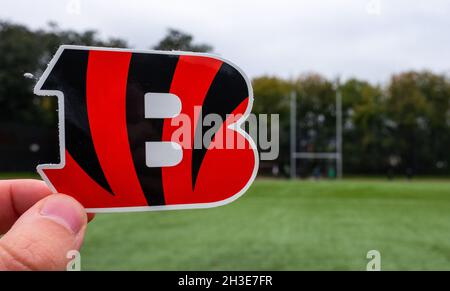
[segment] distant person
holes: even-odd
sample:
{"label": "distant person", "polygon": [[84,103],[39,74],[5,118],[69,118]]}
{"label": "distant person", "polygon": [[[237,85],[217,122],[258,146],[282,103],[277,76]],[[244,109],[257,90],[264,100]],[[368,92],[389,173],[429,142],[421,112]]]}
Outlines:
{"label": "distant person", "polygon": [[313,177],[314,179],[319,180],[321,177],[321,170],[319,166],[315,166],[313,170]]}
{"label": "distant person", "polygon": [[328,169],[328,173],[327,174],[329,179],[335,179],[336,177],[336,172],[334,168],[335,167],[330,166]]}
{"label": "distant person", "polygon": [[275,165],[272,166],[272,175],[274,176],[278,176],[280,172],[279,166],[275,164]]}
{"label": "distant person", "polygon": [[390,155],[388,159],[388,164],[389,164],[387,172],[387,175],[389,180],[393,180],[394,179],[394,175],[395,169],[400,164],[401,160],[401,158],[397,155]]}
{"label": "distant person", "polygon": [[83,241],[88,221],[88,217],[83,206],[74,199],[66,195],[60,194],[53,194],[44,181],[31,180],[0,180],[0,235],[5,234],[0,239],[0,270],[65,270],[69,260],[66,256],[70,250],[79,250]]}

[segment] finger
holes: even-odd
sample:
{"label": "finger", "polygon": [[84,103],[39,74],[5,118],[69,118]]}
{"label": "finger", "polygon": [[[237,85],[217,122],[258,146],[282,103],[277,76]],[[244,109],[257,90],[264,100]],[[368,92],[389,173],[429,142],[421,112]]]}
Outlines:
{"label": "finger", "polygon": [[[21,215],[38,201],[52,193],[44,181],[32,179],[19,179],[15,180],[0,180],[0,234],[2,234],[9,230],[9,229],[18,218]],[[88,221],[91,221],[95,217],[95,213],[88,213]]]}
{"label": "finger", "polygon": [[83,206],[79,204],[76,200],[66,195],[59,194],[55,194],[47,197],[37,203],[22,215],[12,227],[0,240],[0,269],[11,270],[65,270],[68,260],[66,257],[68,252],[72,250],[79,250],[83,240],[87,222],[87,216]]}
{"label": "finger", "polygon": [[21,180],[0,180],[0,235],[6,232],[20,216],[37,202],[52,193],[52,192],[43,181],[30,179],[25,179]]}

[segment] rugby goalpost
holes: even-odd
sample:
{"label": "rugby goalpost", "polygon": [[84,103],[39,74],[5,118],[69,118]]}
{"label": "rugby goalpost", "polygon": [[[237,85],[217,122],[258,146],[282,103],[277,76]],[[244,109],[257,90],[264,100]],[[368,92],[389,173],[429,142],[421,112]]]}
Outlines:
{"label": "rugby goalpost", "polygon": [[331,160],[335,160],[336,166],[336,173],[338,179],[342,178],[342,163],[343,159],[342,152],[342,99],[339,87],[339,83],[337,80],[336,85],[336,100],[335,104],[336,108],[336,152],[297,152],[297,96],[295,91],[292,91],[290,95],[290,178],[294,180],[297,176],[297,159],[308,159]]}

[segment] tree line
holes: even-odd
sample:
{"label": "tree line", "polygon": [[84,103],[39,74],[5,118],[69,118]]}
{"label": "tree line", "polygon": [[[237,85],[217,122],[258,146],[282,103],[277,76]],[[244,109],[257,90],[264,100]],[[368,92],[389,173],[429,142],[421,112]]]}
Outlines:
{"label": "tree line", "polygon": [[[287,174],[289,163],[289,141],[290,118],[289,96],[293,90],[297,97],[297,113],[298,151],[315,152],[334,152],[336,147],[335,132],[335,121],[336,113],[335,98],[338,89],[342,97],[344,173],[349,174],[383,174],[392,169],[400,173],[409,171],[415,174],[449,174],[450,155],[446,152],[450,147],[450,81],[448,76],[427,71],[411,71],[393,75],[386,84],[374,84],[355,78],[343,81],[338,86],[335,81],[314,73],[304,74],[293,80],[288,80],[274,76],[263,76],[252,79],[255,98],[253,113],[280,114],[280,157],[270,165],[277,165],[281,172]],[[56,129],[57,119],[57,106],[55,97],[34,96],[32,90],[37,79],[25,78],[24,74],[39,77],[60,44],[70,44],[111,47],[131,47],[125,40],[117,38],[103,39],[93,30],[79,32],[60,28],[52,22],[46,28],[34,30],[22,25],[0,21],[0,124],[20,123]],[[182,50],[208,52],[214,50],[211,45],[194,43],[193,36],[174,29],[169,29],[166,36],[149,48],[164,50]],[[300,163],[301,175],[308,175],[315,162],[307,161]]]}
{"label": "tree line", "polygon": [[[311,73],[302,75],[294,80],[286,80],[278,77],[266,76],[253,79],[255,102],[254,113],[280,113],[280,154],[279,163],[284,171],[289,163],[289,153],[290,105],[288,96],[293,90],[296,94],[297,104],[297,151],[308,152],[332,152],[336,150],[335,134],[336,130],[336,94],[339,89],[342,99],[342,109],[344,172],[356,174],[384,174],[394,171],[398,174],[412,175],[417,174],[448,174],[450,159],[448,152],[450,148],[450,79],[444,74],[438,74],[428,71],[409,71],[393,75],[386,84],[372,84],[366,81],[353,78],[339,84],[318,74]],[[314,163],[304,162],[303,174],[307,175]]]}

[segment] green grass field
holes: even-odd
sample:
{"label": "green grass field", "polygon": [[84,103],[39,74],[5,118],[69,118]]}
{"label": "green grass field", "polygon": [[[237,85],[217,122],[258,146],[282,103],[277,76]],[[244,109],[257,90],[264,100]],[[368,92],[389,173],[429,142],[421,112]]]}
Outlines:
{"label": "green grass field", "polygon": [[165,270],[365,270],[367,262],[366,255],[369,250],[375,249],[381,251],[381,265],[383,270],[450,270],[450,182],[421,180],[409,183],[405,181],[394,182],[358,179],[347,181],[297,181],[257,180],[248,192],[241,198],[229,205],[213,209],[98,215],[90,227],[82,253],[82,269],[102,270],[133,269]]}
{"label": "green grass field", "polygon": [[[412,182],[398,180],[391,182],[382,179],[353,178],[340,181],[311,181],[257,180],[248,192],[234,203],[214,209],[112,214],[100,214],[91,223],[82,252],[82,268],[86,270],[298,270],[365,270],[367,262],[366,255],[369,250],[375,249],[381,252],[382,270],[450,270],[450,181],[441,179],[416,179]],[[18,173],[0,174],[0,178],[36,178],[36,174]]]}

